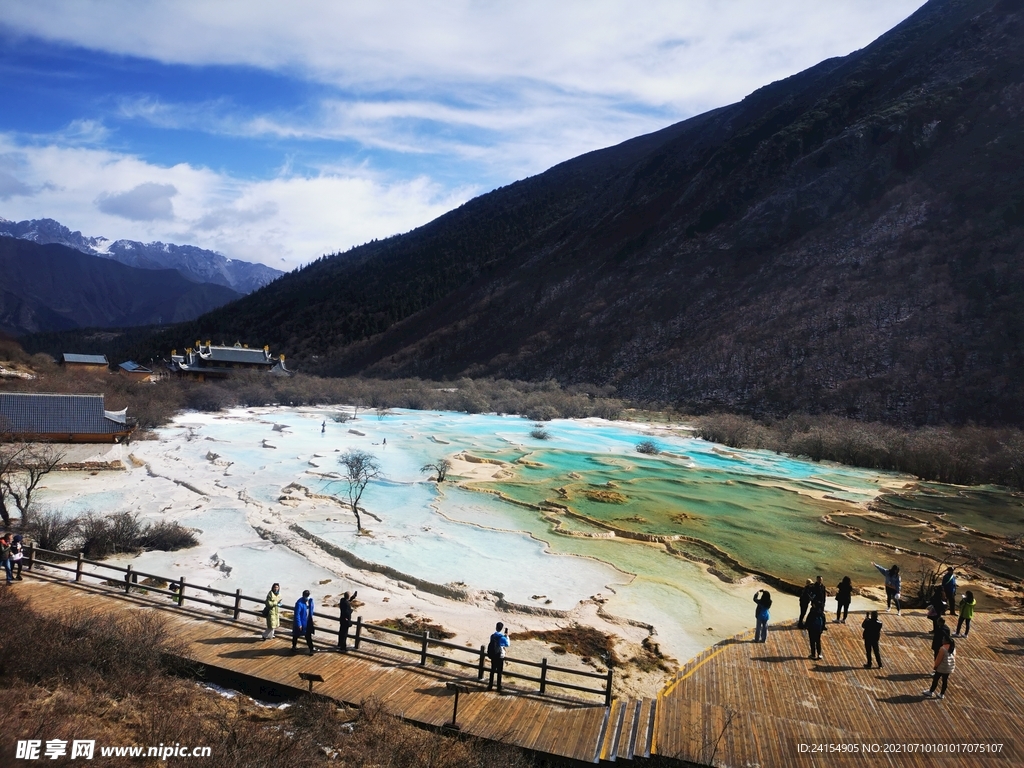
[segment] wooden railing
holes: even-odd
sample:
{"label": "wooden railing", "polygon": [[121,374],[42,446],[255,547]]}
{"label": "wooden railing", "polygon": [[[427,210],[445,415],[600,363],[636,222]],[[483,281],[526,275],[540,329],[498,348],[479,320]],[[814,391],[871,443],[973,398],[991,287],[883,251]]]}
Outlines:
{"label": "wooden railing", "polygon": [[[171,578],[134,569],[130,564],[124,567],[87,559],[81,553],[73,554],[46,550],[30,544],[27,549],[27,570],[31,572],[38,566],[74,573],[74,582],[82,582],[84,578],[96,579],[128,594],[133,590],[166,595],[179,607],[195,603],[221,610],[221,616],[237,621],[244,615],[263,621],[264,599],[243,595],[240,589],[230,592],[187,582],[185,577]],[[425,667],[429,661],[438,666],[452,665],[475,670],[480,681],[488,671],[485,645],[475,648],[451,643],[431,637],[428,631],[413,633],[378,625],[366,624],[358,616],[348,631],[355,651],[363,644],[385,648],[418,657],[418,665]],[[611,704],[613,672],[592,673],[549,664],[546,658],[538,662],[506,657],[503,676],[537,684],[540,695],[547,695],[549,687],[602,696],[607,707]],[[341,619],[315,612],[316,633],[331,635],[340,640]],[[599,689],[566,681],[563,677],[573,680],[579,678],[600,680],[604,683]],[[85,565],[120,575],[112,580],[108,574],[86,571]],[[393,637],[413,643],[412,647],[382,638]],[[338,628],[324,631],[324,621]],[[291,622],[282,616],[282,626],[291,626]],[[452,656],[433,652],[441,649],[448,651]],[[140,584],[139,578],[150,580]],[[226,598],[227,602],[211,598]],[[540,670],[533,675],[530,670]]]}

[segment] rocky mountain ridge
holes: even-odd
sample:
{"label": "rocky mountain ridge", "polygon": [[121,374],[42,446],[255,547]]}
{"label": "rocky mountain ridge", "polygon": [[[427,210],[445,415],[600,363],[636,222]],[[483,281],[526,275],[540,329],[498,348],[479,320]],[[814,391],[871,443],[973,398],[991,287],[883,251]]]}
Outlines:
{"label": "rocky mountain ridge", "polygon": [[167,244],[160,242],[143,243],[124,239],[112,241],[104,237],[85,236],[79,231],[74,231],[52,219],[38,219],[15,222],[0,218],[0,234],[27,240],[41,244],[58,244],[92,255],[113,260],[129,266],[144,269],[174,269],[193,282],[211,283],[227,287],[238,293],[247,294],[257,290],[280,276],[282,272],[262,264],[229,259],[218,253],[190,245]]}
{"label": "rocky mountain ridge", "polygon": [[0,332],[18,336],[30,333],[61,331],[82,328],[104,328],[181,323],[240,297],[238,293],[219,285],[188,280],[176,270],[139,269],[83,253],[59,244],[39,244],[23,239],[0,236]]}

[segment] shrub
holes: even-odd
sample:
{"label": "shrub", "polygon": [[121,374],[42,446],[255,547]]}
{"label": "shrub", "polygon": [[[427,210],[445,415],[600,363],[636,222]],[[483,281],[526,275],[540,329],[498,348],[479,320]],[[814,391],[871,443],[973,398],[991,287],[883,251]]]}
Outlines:
{"label": "shrub", "polygon": [[34,516],[30,530],[35,543],[40,548],[52,551],[61,551],[64,544],[78,532],[80,522],[77,518],[65,515],[62,511],[44,510]]}
{"label": "shrub", "polygon": [[643,440],[636,445],[636,451],[642,454],[651,455],[659,455],[660,450],[655,442],[651,440]]}
{"label": "shrub", "polygon": [[84,518],[81,523],[82,551],[85,556],[91,559],[97,559],[113,554],[139,551],[139,542],[143,529],[137,515],[127,512],[121,512],[105,517],[97,516],[91,513]]}
{"label": "shrub", "polygon": [[160,521],[146,527],[138,539],[138,545],[145,550],[174,551],[195,546],[199,543],[193,531],[180,525],[177,521]]}
{"label": "shrub", "polygon": [[232,394],[213,384],[196,384],[187,387],[184,392],[183,405],[187,408],[199,411],[214,412],[235,405],[236,401]]}
{"label": "shrub", "polygon": [[550,433],[545,429],[541,427],[536,427],[530,431],[530,436],[539,440],[549,440],[551,437]]}
{"label": "shrub", "polygon": [[144,550],[173,551],[197,545],[198,540],[193,532],[176,522],[161,521],[154,524],[144,524],[138,520],[138,515],[127,512],[121,512],[105,517],[90,513],[79,521],[82,554],[91,559],[97,559],[120,553],[134,553]]}

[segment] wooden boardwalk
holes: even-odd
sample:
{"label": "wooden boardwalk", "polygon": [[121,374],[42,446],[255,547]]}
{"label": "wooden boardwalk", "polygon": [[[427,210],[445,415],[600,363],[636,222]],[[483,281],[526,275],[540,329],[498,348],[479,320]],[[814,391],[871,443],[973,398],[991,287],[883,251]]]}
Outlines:
{"label": "wooden boardwalk", "polygon": [[614,703],[615,707],[571,698],[541,697],[516,688],[515,681],[505,683],[505,693],[488,692],[475,676],[410,663],[409,657],[392,656],[374,649],[343,655],[329,651],[310,656],[301,643],[299,653],[292,653],[290,635],[280,632],[274,641],[261,640],[262,626],[251,620],[234,621],[200,610],[176,607],[165,598],[126,594],[119,589],[35,575],[14,587],[30,600],[34,610],[46,613],[123,611],[127,605],[136,610],[156,611],[166,618],[176,639],[186,642],[190,658],[208,668],[260,681],[264,693],[293,692],[306,689],[298,673],[318,673],[325,681],[314,685],[314,692],[355,707],[374,697],[390,712],[418,725],[441,727],[452,720],[454,694],[445,684],[456,681],[469,689],[459,697],[458,723],[463,733],[592,764],[606,758],[650,755],[653,701]]}
{"label": "wooden boardwalk", "polygon": [[[658,755],[697,764],[735,767],[831,764],[866,766],[1017,766],[1024,760],[1024,660],[1024,616],[978,614],[970,638],[958,640],[957,663],[945,700],[926,699],[919,693],[931,683],[930,621],[919,611],[880,615],[885,625],[881,645],[884,669],[865,669],[859,612],[844,625],[830,624],[823,638],[824,661],[809,661],[806,634],[791,624],[770,626],[767,644],[751,644],[751,633],[726,640],[691,660],[655,700],[614,700],[610,708],[588,701],[537,696],[506,683],[506,694],[487,692],[474,675],[418,664],[376,649],[349,653],[292,654],[289,636],[263,642],[255,620],[234,621],[202,610],[179,608],[164,598],[131,594],[105,586],[78,584],[58,578],[34,576],[14,587],[42,612],[146,610],[165,616],[175,636],[186,643],[191,658],[208,668],[254,681],[266,694],[294,692],[305,687],[298,673],[317,673],[325,679],[313,689],[342,703],[357,706],[373,696],[389,711],[413,723],[437,728],[452,720],[453,693],[445,684],[456,681],[469,688],[459,699],[458,723],[464,733],[586,763],[627,760]],[[1002,743],[999,755],[935,753],[936,745],[987,744]],[[801,751],[800,744],[815,745],[856,747],[856,753]],[[899,745],[914,752],[885,753],[886,745]],[[863,753],[865,745],[876,745],[877,752]]]}
{"label": "wooden boardwalk", "polygon": [[[753,644],[751,632],[718,644],[689,662],[658,698],[654,752],[699,763],[727,766],[769,766],[833,764],[864,766],[1024,766],[1024,644],[1024,616],[978,614],[968,639],[957,639],[957,662],[944,700],[924,698],[920,692],[930,686],[932,662],[930,620],[918,609],[900,615],[879,613],[884,626],[881,644],[883,668],[866,669],[861,629],[864,613],[851,614],[846,624],[830,623],[822,638],[823,661],[810,661],[806,634],[793,624],[771,626],[766,644]],[[909,750],[934,749],[934,744],[1003,743],[1002,754],[915,752],[885,753],[886,744],[909,745]],[[856,745],[857,753],[814,754],[800,751],[799,744]],[[864,755],[862,745],[878,745],[879,751]],[[954,630],[956,619],[946,617]]]}

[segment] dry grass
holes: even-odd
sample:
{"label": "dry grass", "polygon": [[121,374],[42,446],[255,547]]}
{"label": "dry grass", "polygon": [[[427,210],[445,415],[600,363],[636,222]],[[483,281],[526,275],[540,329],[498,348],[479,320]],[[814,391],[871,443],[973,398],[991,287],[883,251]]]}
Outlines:
{"label": "dry grass", "polygon": [[635,667],[641,672],[649,673],[658,672],[670,673],[678,666],[678,662],[674,659],[663,654],[658,643],[653,642],[649,637],[643,640],[639,652],[626,663]]}
{"label": "dry grass", "polygon": [[615,650],[616,637],[601,632],[593,628],[574,623],[567,627],[551,630],[514,633],[510,636],[514,640],[525,640],[534,639],[553,644],[552,651],[556,653],[568,653],[579,656],[584,663],[592,663],[596,660],[610,668],[621,664]]}
{"label": "dry grass", "polygon": [[410,633],[421,634],[425,631],[429,632],[432,639],[448,640],[456,635],[441,625],[435,623],[430,619],[409,613],[400,618],[391,618],[375,622],[375,625]]}

